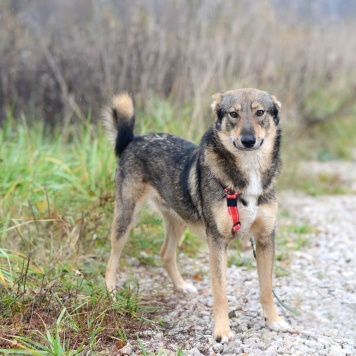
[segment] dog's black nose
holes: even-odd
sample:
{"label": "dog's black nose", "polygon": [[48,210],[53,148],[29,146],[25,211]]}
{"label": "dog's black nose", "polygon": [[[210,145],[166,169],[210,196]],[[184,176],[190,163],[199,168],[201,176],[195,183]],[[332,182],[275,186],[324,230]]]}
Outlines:
{"label": "dog's black nose", "polygon": [[245,135],[241,137],[241,141],[242,145],[246,148],[251,148],[255,145],[256,141],[255,136],[251,135]]}

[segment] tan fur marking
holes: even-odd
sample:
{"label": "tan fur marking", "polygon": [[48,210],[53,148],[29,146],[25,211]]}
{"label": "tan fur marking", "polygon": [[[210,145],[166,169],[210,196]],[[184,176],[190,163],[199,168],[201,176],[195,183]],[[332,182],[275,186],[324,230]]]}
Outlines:
{"label": "tan fur marking", "polygon": [[240,104],[237,104],[237,105],[229,110],[230,111],[234,111],[234,110],[238,112],[241,111],[242,108]]}
{"label": "tan fur marking", "polygon": [[131,229],[135,223],[138,213],[143,204],[145,199],[148,192],[143,189],[139,200],[136,200],[136,206],[131,216],[131,220],[127,226],[126,230],[121,236],[117,236],[117,232],[119,224],[120,214],[120,209],[122,209],[119,205],[117,199],[115,202],[114,218],[112,223],[111,230],[111,248],[110,257],[106,267],[105,279],[105,283],[107,288],[109,292],[113,292],[116,287],[116,275],[122,250],[129,235]]}
{"label": "tan fur marking", "polygon": [[119,115],[125,118],[130,119],[134,114],[134,108],[133,101],[130,95],[126,92],[113,96],[112,101],[112,108],[116,109]]}
{"label": "tan fur marking", "polygon": [[228,210],[226,206],[226,201],[224,200],[220,203],[215,205],[212,209],[217,227],[219,232],[222,236],[227,238],[227,241],[230,240],[231,231],[232,225],[232,220],[228,212]]}
{"label": "tan fur marking", "polygon": [[212,96],[213,101],[211,105],[211,107],[214,113],[216,113],[216,110],[219,103],[220,105],[220,103],[222,99],[222,95],[221,93],[217,93]]}
{"label": "tan fur marking", "polygon": [[263,309],[263,313],[266,320],[267,325],[277,322],[281,322],[282,320],[279,316],[274,304],[272,293],[272,273],[274,254],[274,244],[272,235],[274,230],[278,207],[277,202],[260,206],[257,218],[251,228],[251,232],[255,236],[256,244],[258,274],[259,278],[260,292],[260,301]]}
{"label": "tan fur marking", "polygon": [[113,116],[113,109],[115,109],[120,117],[125,120],[130,120],[134,114],[134,107],[133,102],[131,97],[128,93],[124,92],[113,97],[110,106],[105,107],[102,111],[102,124],[104,128],[108,135],[110,142],[115,143],[117,136],[117,123]]}
{"label": "tan fur marking", "polygon": [[117,136],[117,126],[112,117],[112,109],[109,107],[105,107],[102,112],[102,124],[108,136],[110,143],[114,144],[116,140]]}
{"label": "tan fur marking", "polygon": [[[205,160],[209,166],[215,178],[217,178],[221,180],[225,185],[231,189],[235,188],[229,178],[224,173],[217,164],[218,157],[217,157],[216,153],[213,152],[209,150],[205,150]],[[232,147],[233,147],[233,145],[230,138],[225,135],[220,134],[219,132],[219,137],[223,136],[224,139],[229,141]]]}
{"label": "tan fur marking", "polygon": [[278,110],[280,110],[282,106],[281,102],[279,101],[278,100],[274,95],[271,95],[272,100],[274,104],[278,107]]}
{"label": "tan fur marking", "polygon": [[215,324],[214,331],[214,338],[220,337],[222,339],[227,339],[231,333],[228,316],[228,302],[226,292],[226,277],[227,259],[226,246],[217,246],[217,244],[222,244],[222,242],[217,243],[214,241],[212,235],[208,239],[210,258],[210,266],[213,295],[213,300],[214,320]]}
{"label": "tan fur marking", "polygon": [[251,106],[252,108],[253,109],[262,108],[262,107],[259,103],[255,102],[253,102]]}
{"label": "tan fur marking", "polygon": [[189,173],[188,183],[193,195],[196,193],[196,188],[197,184],[196,183],[197,177],[196,170],[196,166],[192,166]]}
{"label": "tan fur marking", "polygon": [[253,235],[269,234],[272,233],[275,227],[275,223],[277,215],[278,209],[278,205],[276,201],[272,203],[267,205],[263,205],[259,206],[258,212],[255,220],[251,227],[251,231]]}
{"label": "tan fur marking", "polygon": [[161,211],[164,223],[165,229],[165,234],[164,241],[161,248],[160,253],[167,272],[173,283],[176,290],[183,293],[188,292],[189,288],[192,288],[192,286],[187,286],[187,283],[183,279],[177,267],[177,247],[186,227],[185,222],[176,216],[172,215],[170,211],[163,208]]}

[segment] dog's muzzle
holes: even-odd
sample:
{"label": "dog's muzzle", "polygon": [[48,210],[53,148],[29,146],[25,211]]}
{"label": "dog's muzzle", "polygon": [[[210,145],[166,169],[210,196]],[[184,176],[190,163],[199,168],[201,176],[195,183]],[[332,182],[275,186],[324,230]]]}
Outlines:
{"label": "dog's muzzle", "polygon": [[256,137],[252,135],[244,135],[243,137],[242,135],[240,141],[236,139],[233,139],[233,143],[236,148],[240,150],[255,150],[259,149],[262,145],[264,141],[264,139],[256,140]]}
{"label": "dog's muzzle", "polygon": [[249,149],[253,148],[256,142],[256,139],[254,135],[246,135],[241,137],[241,142],[242,146]]}

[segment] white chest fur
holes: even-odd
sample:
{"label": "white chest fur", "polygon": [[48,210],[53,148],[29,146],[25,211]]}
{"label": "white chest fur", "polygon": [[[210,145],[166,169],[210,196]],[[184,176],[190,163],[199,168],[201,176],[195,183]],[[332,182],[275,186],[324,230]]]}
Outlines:
{"label": "white chest fur", "polygon": [[249,177],[247,186],[244,190],[243,195],[244,200],[247,202],[248,206],[252,207],[257,205],[257,200],[258,198],[262,193],[261,175],[259,171],[251,169],[248,173],[248,177]]}
{"label": "white chest fur", "polygon": [[242,161],[242,169],[246,176],[248,182],[246,188],[241,192],[241,197],[247,205],[240,203],[239,205],[239,209],[241,225],[239,232],[240,235],[247,235],[253,222],[256,218],[258,208],[257,201],[258,203],[258,198],[262,193],[261,171],[260,164],[260,158],[257,152],[251,152],[251,154],[245,155]]}

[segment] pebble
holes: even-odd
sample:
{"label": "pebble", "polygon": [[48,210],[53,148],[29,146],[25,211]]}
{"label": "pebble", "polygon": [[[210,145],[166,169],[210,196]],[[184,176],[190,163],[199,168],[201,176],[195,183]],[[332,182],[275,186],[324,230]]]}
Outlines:
{"label": "pebble", "polygon": [[277,352],[277,347],[276,345],[272,345],[268,347],[265,351],[266,355],[268,354],[269,355],[275,355]]}
{"label": "pebble", "polygon": [[213,347],[213,351],[218,352],[222,352],[224,349],[224,345],[220,343],[216,343]]}
{"label": "pebble", "polygon": [[131,355],[133,351],[131,346],[130,343],[127,343],[125,346],[118,351],[118,355],[123,355],[121,356],[127,355]]}
{"label": "pebble", "polygon": [[[214,325],[212,310],[213,304],[208,267],[208,255],[205,250],[194,259],[179,255],[178,264],[183,276],[198,289],[198,295],[181,295],[174,292],[171,284],[162,267],[152,267],[133,264],[126,268],[127,275],[140,276],[140,285],[141,295],[152,300],[158,299],[163,306],[159,319],[165,322],[164,326],[148,323],[145,331],[138,332],[138,336],[143,336],[146,352],[165,355],[175,355],[177,349],[182,350],[183,355],[197,356],[202,355],[265,355],[269,356],[282,355],[332,355],[339,356],[356,355],[356,343],[355,339],[356,321],[354,317],[356,308],[356,259],[353,255],[355,239],[356,196],[331,196],[311,197],[284,192],[280,197],[280,210],[289,212],[288,217],[281,217],[279,225],[289,223],[293,226],[310,226],[310,233],[291,237],[308,241],[307,246],[287,250],[288,261],[285,265],[279,262],[279,269],[286,273],[274,278],[274,290],[285,303],[298,310],[298,314],[291,314],[276,303],[278,311],[292,326],[297,333],[279,333],[266,329],[260,306],[257,273],[256,268],[238,267],[232,265],[227,272],[227,290],[229,305],[231,329],[235,334],[233,340],[226,344],[216,343],[211,336]],[[140,350],[137,339],[129,340],[129,350],[132,355],[136,354],[134,350]],[[255,266],[251,251],[239,252],[242,259],[250,259]],[[123,285],[127,277],[123,272],[119,277],[119,285]],[[200,274],[201,280],[188,280],[196,274]],[[276,241],[277,254],[284,247],[279,247],[278,234]]]}

